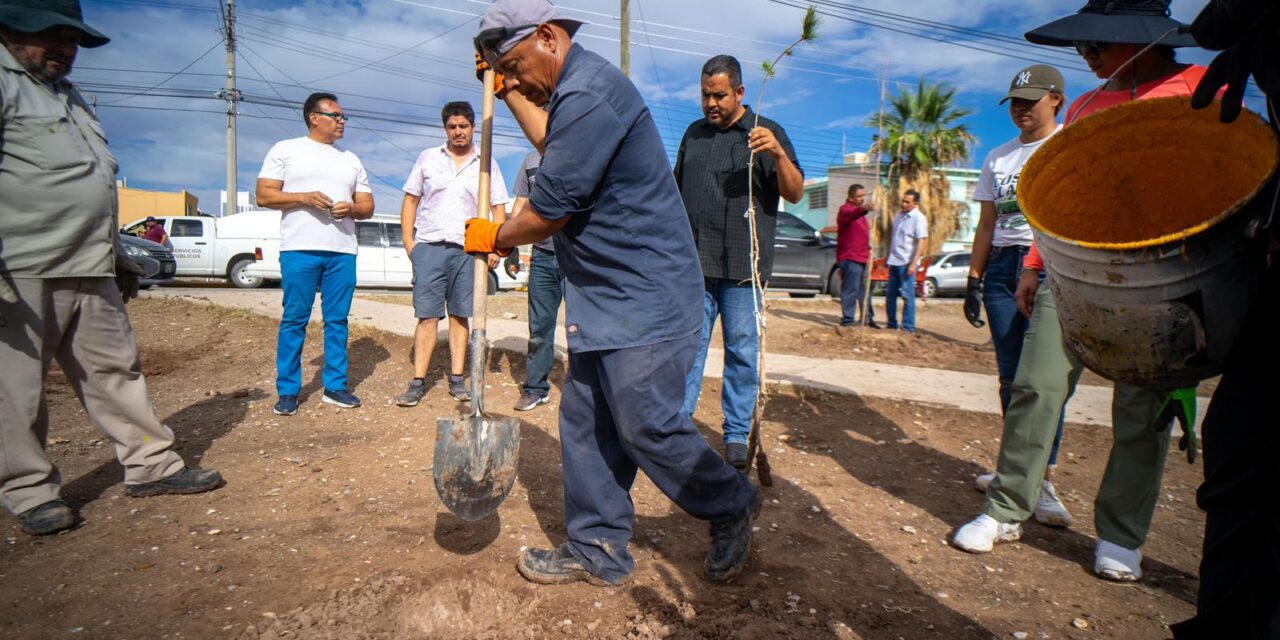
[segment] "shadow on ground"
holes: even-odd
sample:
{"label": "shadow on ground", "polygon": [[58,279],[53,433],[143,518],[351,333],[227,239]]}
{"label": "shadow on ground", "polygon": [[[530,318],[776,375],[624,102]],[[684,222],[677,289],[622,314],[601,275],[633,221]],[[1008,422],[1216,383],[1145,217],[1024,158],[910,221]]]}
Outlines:
{"label": "shadow on ground", "polygon": [[[638,516],[634,525],[632,548],[637,560],[637,573],[652,569],[659,575],[658,585],[634,584],[621,588],[649,618],[674,626],[691,626],[697,637],[729,637],[743,629],[753,629],[751,637],[830,637],[828,625],[840,620],[866,640],[920,637],[930,629],[945,630],[950,638],[988,638],[992,635],[982,625],[938,602],[883,555],[825,514],[801,513],[820,500],[790,482],[775,468],[775,486],[765,491],[766,505],[757,522],[787,522],[784,532],[757,533],[752,561],[745,573],[729,585],[712,585],[703,576],[702,567],[709,540],[707,524],[679,512],[660,517]],[[520,481],[526,489],[530,506],[551,545],[565,540],[559,441],[527,424],[522,431]],[[790,585],[798,600],[763,602],[752,599],[752,594],[773,583]],[[639,511],[664,510],[670,503],[660,496],[657,504],[639,503]],[[901,610],[914,612],[908,616],[887,612],[882,606],[886,599]],[[688,621],[688,605],[697,610],[695,619]],[[822,611],[821,617],[808,614],[809,607]]]}

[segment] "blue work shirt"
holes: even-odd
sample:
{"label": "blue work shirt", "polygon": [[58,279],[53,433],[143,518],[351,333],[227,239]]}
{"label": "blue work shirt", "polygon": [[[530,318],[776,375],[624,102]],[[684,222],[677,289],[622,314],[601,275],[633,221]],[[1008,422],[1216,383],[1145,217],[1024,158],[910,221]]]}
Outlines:
{"label": "blue work shirt", "polygon": [[571,219],[555,237],[556,256],[565,281],[566,329],[570,351],[578,352],[643,346],[685,337],[700,331],[703,320],[703,278],[686,211],[676,185],[660,134],[644,101],[632,83],[606,60],[574,43],[568,53],[554,92],[550,96],[544,158],[529,199],[534,212],[547,220]]}

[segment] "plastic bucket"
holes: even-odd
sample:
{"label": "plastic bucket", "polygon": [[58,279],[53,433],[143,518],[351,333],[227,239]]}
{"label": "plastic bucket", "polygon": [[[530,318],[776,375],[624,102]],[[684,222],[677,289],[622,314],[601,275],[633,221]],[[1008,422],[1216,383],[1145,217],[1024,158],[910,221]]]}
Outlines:
{"label": "plastic bucket", "polygon": [[1232,125],[1219,123],[1217,107],[1193,111],[1186,96],[1130,102],[1101,111],[1075,123],[1047,141],[1025,165],[1018,184],[1018,198],[1044,258],[1067,347],[1090,369],[1111,380],[1154,388],[1182,388],[1219,374],[1254,299],[1266,267],[1266,234],[1258,229],[1267,221],[1276,200],[1277,137],[1269,125],[1248,110]]}

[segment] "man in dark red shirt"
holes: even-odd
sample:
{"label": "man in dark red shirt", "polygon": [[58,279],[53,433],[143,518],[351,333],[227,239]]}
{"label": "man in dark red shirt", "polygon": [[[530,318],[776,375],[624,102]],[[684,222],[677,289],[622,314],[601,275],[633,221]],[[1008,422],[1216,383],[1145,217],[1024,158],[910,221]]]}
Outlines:
{"label": "man in dark red shirt", "polygon": [[142,236],[143,238],[164,245],[168,237],[162,224],[154,217],[149,217],[143,222],[146,229]]}
{"label": "man in dark red shirt", "polygon": [[[857,318],[857,311],[860,306],[864,314],[870,313],[869,301],[865,299],[866,270],[870,261],[869,232],[868,214],[873,210],[865,204],[865,188],[858,183],[849,187],[846,201],[839,210],[837,218],[837,239],[836,256],[842,279],[841,301],[842,309],[841,326],[851,326],[860,322]],[[873,315],[867,315],[867,324],[874,328],[879,328],[873,319]]]}

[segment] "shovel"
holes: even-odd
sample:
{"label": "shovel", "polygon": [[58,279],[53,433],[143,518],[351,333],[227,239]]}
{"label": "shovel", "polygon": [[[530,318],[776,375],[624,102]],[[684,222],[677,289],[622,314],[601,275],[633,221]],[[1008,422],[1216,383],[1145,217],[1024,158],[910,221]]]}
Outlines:
{"label": "shovel", "polygon": [[[517,421],[511,418],[493,418],[484,413],[485,369],[489,347],[486,335],[486,319],[488,267],[485,256],[476,256],[474,266],[473,312],[469,339],[471,386],[471,414],[464,418],[438,418],[433,470],[434,483],[443,504],[461,519],[469,521],[481,520],[495,511],[506,498],[515,482],[520,433]],[[490,173],[494,92],[494,71],[485,71],[479,168],[478,217],[490,219]]]}

